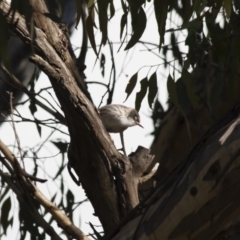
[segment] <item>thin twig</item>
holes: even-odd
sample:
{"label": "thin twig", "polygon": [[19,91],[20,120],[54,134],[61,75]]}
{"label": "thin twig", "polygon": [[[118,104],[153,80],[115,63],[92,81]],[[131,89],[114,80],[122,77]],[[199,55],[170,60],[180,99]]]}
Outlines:
{"label": "thin twig", "polygon": [[20,154],[21,160],[23,164],[23,167],[25,170],[25,166],[23,157],[20,143],[20,140],[16,130],[15,121],[14,123],[13,108],[12,102],[13,98],[13,93],[11,92],[9,92],[10,100],[10,116],[12,123],[12,125],[15,137],[17,142],[18,150]]}
{"label": "thin twig", "polygon": [[[54,111],[46,105],[37,99],[36,100],[35,95],[39,95],[29,91],[21,82],[20,80],[16,78],[13,74],[10,73],[6,67],[2,64],[0,64],[0,67],[3,72],[8,76],[11,82],[10,83],[6,81],[9,84],[22,91],[28,96],[30,100],[35,101],[36,105],[37,105],[56,118],[63,124],[67,124],[65,122],[65,117],[59,112],[58,112],[55,108],[56,112]],[[46,90],[46,89],[41,89],[41,91]],[[3,80],[5,81],[4,78]],[[40,90],[39,93],[40,95]],[[48,89],[50,88],[46,88]]]}
{"label": "thin twig", "polygon": [[[67,233],[72,235],[74,238],[82,240],[88,240],[88,238],[84,235],[82,231],[76,227],[66,215],[54,204],[43,195],[43,194],[32,182],[25,178],[25,176],[21,174],[26,171],[22,169],[14,155],[0,139],[0,150],[8,161],[9,161],[13,168],[19,173],[22,181],[16,181],[21,183],[17,186],[22,188],[22,192],[25,193],[28,198],[32,195],[53,217],[59,224]],[[11,180],[7,178],[4,173],[0,171],[0,175],[5,178],[5,180],[15,193],[17,194],[18,190],[16,192],[15,191],[16,187],[14,190],[15,185],[11,184]],[[29,199],[23,198],[22,198],[24,202],[28,205],[30,201],[26,201]],[[37,220],[35,215],[33,214],[32,214],[35,219]],[[29,191],[31,191],[31,195],[29,195]],[[29,209],[31,213],[31,209]]]}
{"label": "thin twig", "polygon": [[[111,56],[112,66],[110,76],[109,82],[108,86],[110,90],[109,91],[109,95],[107,100],[107,104],[111,104],[112,103],[112,99],[115,88],[116,80],[116,70],[114,58],[113,49],[112,43],[108,40],[108,42],[110,50]],[[112,85],[110,89],[111,78],[112,80]],[[112,74],[113,72],[113,76],[112,78]]]}

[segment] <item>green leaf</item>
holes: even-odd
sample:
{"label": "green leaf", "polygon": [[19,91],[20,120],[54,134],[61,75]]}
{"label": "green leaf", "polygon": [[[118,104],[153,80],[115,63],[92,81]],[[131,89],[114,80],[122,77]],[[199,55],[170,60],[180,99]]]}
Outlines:
{"label": "green leaf", "polygon": [[[21,239],[26,239],[26,234],[29,233],[30,235],[30,239],[41,239],[38,237],[40,233],[39,232],[38,225],[33,217],[30,212],[31,211],[26,210],[26,205],[20,202],[20,206],[19,217],[20,227],[19,229],[21,233]],[[37,210],[41,207],[40,206],[38,202],[33,198],[32,198],[30,203],[28,203],[32,205],[28,206]]]}
{"label": "green leaf", "polygon": [[142,7],[141,6],[136,16],[135,23],[133,26],[133,34],[127,45],[124,50],[128,50],[129,49],[135,45],[142,35],[146,27],[146,25],[147,19],[144,11]]}
{"label": "green leaf", "polygon": [[223,0],[224,4],[224,8],[226,13],[226,17],[229,19],[231,15],[232,7],[232,1],[230,0]]}
{"label": "green leaf", "polygon": [[114,8],[113,0],[111,0],[110,3],[110,20],[115,14],[115,6]]}
{"label": "green leaf", "polygon": [[152,109],[152,105],[156,96],[158,91],[157,82],[157,76],[156,72],[154,72],[149,79],[148,86],[149,91],[148,94],[148,103],[150,108]]}
{"label": "green leaf", "polygon": [[81,17],[81,13],[82,5],[82,3],[83,5],[82,0],[75,0],[77,13],[76,20],[75,28],[77,28],[78,25]]}
{"label": "green leaf", "polygon": [[159,49],[160,50],[162,45],[164,42],[165,29],[166,21],[168,10],[169,1],[167,0],[161,1],[163,0],[154,0],[154,5],[155,15],[158,26],[158,30],[160,38]]}
{"label": "green leaf", "polygon": [[189,50],[187,55],[189,62],[192,67],[195,65],[196,61],[196,55],[195,51],[196,45],[196,32],[192,30],[189,30],[188,33],[188,35],[185,41],[185,45],[188,45],[189,46]]}
{"label": "green leaf", "polygon": [[107,12],[108,8],[109,0],[99,0],[97,1],[99,13],[99,22],[100,30],[102,33],[102,44],[105,45],[107,41],[108,35],[108,16]]}
{"label": "green leaf", "polygon": [[187,69],[183,68],[182,75],[182,79],[187,89],[187,93],[192,106],[195,107],[198,105],[199,98],[198,97],[196,94],[196,91],[194,83],[194,79],[191,73],[188,72]]}
{"label": "green leaf", "polygon": [[35,125],[36,123],[36,127],[40,137],[41,137],[41,133],[42,129],[39,123],[39,120],[34,117],[35,121],[36,119]]}
{"label": "green leaf", "polygon": [[66,196],[68,201],[67,202],[72,204],[73,202],[74,204],[74,197],[73,193],[69,190],[68,189]]}
{"label": "green leaf", "polygon": [[93,26],[94,28],[94,24],[91,17],[91,15],[90,13],[86,20],[86,26],[88,34],[89,39],[92,47],[96,55],[97,55],[96,45],[95,40]]}
{"label": "green leaf", "polygon": [[56,141],[51,141],[51,143],[52,143],[59,149],[61,153],[66,153],[67,152],[68,144],[67,142],[60,140]]}
{"label": "green leaf", "polygon": [[170,74],[169,74],[167,82],[167,89],[169,94],[169,98],[170,98],[174,105],[178,107],[178,98],[176,88],[176,84]]}
{"label": "green leaf", "polygon": [[128,13],[127,12],[123,14],[121,19],[120,30],[120,40],[122,37],[122,35],[125,27],[127,23],[127,15]]}
{"label": "green leaf", "polygon": [[187,29],[194,29],[192,30],[199,31],[202,27],[203,26],[202,19],[200,18],[195,18],[195,19],[189,22],[184,23],[180,29],[178,30]]}
{"label": "green leaf", "polygon": [[[10,188],[9,188],[7,185],[4,191],[5,192],[1,192],[0,197],[0,203],[2,201],[5,196],[8,192]],[[2,184],[2,183],[1,182],[1,184]]]}
{"label": "green leaf", "polygon": [[128,12],[128,8],[126,4],[125,4],[123,0],[121,0],[122,10],[123,8],[124,13],[127,13]]}
{"label": "green leaf", "polygon": [[104,77],[105,73],[105,65],[106,59],[104,54],[101,54],[100,63],[100,67],[102,76]]}
{"label": "green leaf", "polygon": [[180,65],[182,65],[183,62],[181,53],[179,49],[178,44],[176,42],[175,36],[173,32],[171,35],[171,41],[173,56],[178,60]]}
{"label": "green leaf", "polygon": [[207,0],[194,0],[193,3],[193,11],[195,11],[198,17],[199,15],[200,17],[200,14],[205,7],[207,3]]}
{"label": "green leaf", "polygon": [[73,215],[73,211],[74,197],[73,193],[69,190],[68,189],[66,196],[67,202],[66,200],[67,204],[66,210],[68,214],[68,217],[72,220]]}
{"label": "green leaf", "polygon": [[64,194],[64,190],[65,182],[63,184],[63,178],[61,176],[61,179],[60,184],[61,182],[60,186],[61,194]]}
{"label": "green leaf", "polygon": [[127,94],[126,98],[124,102],[126,101],[132,92],[136,85],[138,76],[138,72],[136,72],[130,79],[126,88],[125,91]]}
{"label": "green leaf", "polygon": [[146,76],[145,78],[140,81],[141,87],[140,91],[139,92],[138,91],[136,95],[135,108],[138,112],[141,106],[142,101],[145,96],[147,92],[148,84],[148,80]]}
{"label": "green leaf", "polygon": [[31,98],[30,101],[30,103],[29,108],[32,115],[34,116],[34,115],[37,110],[35,98]]}
{"label": "green leaf", "polygon": [[8,197],[3,204],[1,210],[1,224],[5,235],[7,230],[7,229],[9,226],[10,225],[10,221],[8,220],[9,216],[9,214],[11,207],[11,201],[10,197]]}
{"label": "green leaf", "polygon": [[212,11],[210,12],[206,12],[206,23],[213,23],[213,25],[216,19],[219,14],[220,10],[222,7],[223,0],[215,0],[214,3],[214,7],[212,7]]}

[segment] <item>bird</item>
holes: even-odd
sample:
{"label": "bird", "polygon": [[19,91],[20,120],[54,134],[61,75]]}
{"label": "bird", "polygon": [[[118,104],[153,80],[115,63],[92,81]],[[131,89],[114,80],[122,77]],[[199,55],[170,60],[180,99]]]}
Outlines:
{"label": "bird", "polygon": [[126,157],[126,152],[124,144],[123,133],[128,127],[136,126],[137,125],[143,128],[143,127],[140,123],[140,117],[138,112],[136,109],[128,107],[123,105],[117,104],[110,104],[99,108],[99,110],[101,119],[106,130],[111,133],[120,133],[120,136],[122,145],[122,149]]}

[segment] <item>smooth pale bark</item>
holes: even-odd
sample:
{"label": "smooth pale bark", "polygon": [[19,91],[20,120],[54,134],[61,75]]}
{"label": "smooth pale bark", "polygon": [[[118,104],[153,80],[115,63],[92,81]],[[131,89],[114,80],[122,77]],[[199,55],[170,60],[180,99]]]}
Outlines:
{"label": "smooth pale bark", "polygon": [[239,105],[234,110],[230,112],[219,122],[215,126],[211,128],[191,153],[189,157],[181,163],[179,167],[172,172],[150,197],[134,211],[125,222],[121,224],[119,232],[115,231],[115,236],[112,235],[109,239],[119,240],[122,239],[172,239],[176,240],[187,239],[199,240],[206,239],[224,239],[238,236],[238,231],[240,215],[240,195],[239,191],[240,183],[240,130]]}

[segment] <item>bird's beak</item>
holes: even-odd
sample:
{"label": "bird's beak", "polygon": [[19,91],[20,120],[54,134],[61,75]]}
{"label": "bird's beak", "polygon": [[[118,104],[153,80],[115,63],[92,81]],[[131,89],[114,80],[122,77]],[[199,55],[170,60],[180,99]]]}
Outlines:
{"label": "bird's beak", "polygon": [[136,125],[140,126],[140,127],[144,128],[140,123],[136,121]]}

